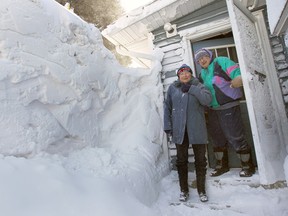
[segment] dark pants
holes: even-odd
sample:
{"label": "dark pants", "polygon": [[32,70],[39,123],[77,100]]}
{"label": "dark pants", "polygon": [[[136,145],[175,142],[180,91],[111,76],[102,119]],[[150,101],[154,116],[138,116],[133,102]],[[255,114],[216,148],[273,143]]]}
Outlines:
{"label": "dark pants", "polygon": [[219,151],[217,150],[225,149],[227,144],[231,145],[237,153],[247,153],[250,151],[250,147],[247,142],[245,138],[243,123],[242,122],[240,106],[236,106],[231,108],[223,110],[209,110],[208,115],[208,131],[212,139],[214,151]]}
{"label": "dark pants", "polygon": [[[176,144],[177,154],[177,158],[176,163],[179,179],[180,187],[181,191],[185,192],[189,192],[188,185],[188,155],[189,141],[187,132],[185,132],[184,139],[182,144]],[[205,182],[207,161],[206,154],[206,145],[204,144],[192,144],[193,151],[194,153],[196,176],[197,186],[198,192],[205,192]]]}

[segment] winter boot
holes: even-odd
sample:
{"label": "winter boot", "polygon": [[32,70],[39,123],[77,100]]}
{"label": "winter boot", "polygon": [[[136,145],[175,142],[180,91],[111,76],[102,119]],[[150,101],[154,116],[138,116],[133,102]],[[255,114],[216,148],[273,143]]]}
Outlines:
{"label": "winter boot", "polygon": [[208,200],[208,195],[207,197],[206,193],[201,193],[203,192],[199,193],[199,198],[201,202],[207,202]]}
{"label": "winter boot", "polygon": [[255,167],[252,161],[251,153],[250,152],[248,153],[237,154],[241,161],[241,166],[242,168],[240,172],[239,173],[240,177],[251,177],[255,172]]}
{"label": "winter boot", "polygon": [[201,202],[205,202],[208,201],[208,197],[207,197],[205,188],[206,186],[206,179],[207,167],[206,148],[204,145],[193,145],[192,144],[195,157],[195,167],[196,175],[197,191]]}
{"label": "winter boot", "polygon": [[214,152],[216,160],[216,165],[215,169],[211,172],[210,176],[213,177],[219,176],[229,171],[228,160],[228,153],[226,148],[224,151],[216,151]]}
{"label": "winter boot", "polygon": [[182,191],[180,194],[179,201],[184,202],[186,202],[188,200],[189,196],[189,192],[185,191],[187,192]]}
{"label": "winter boot", "polygon": [[180,191],[181,191],[179,200],[181,201],[185,201],[187,200],[189,196],[188,179],[188,167],[185,163],[184,165],[180,164],[182,165],[177,165],[178,176],[179,178]]}
{"label": "winter boot", "polygon": [[208,198],[206,194],[205,185],[206,182],[205,181],[206,177],[205,179],[205,174],[204,176],[202,175],[196,177],[197,179],[197,189],[199,196],[201,202],[207,202],[208,200]]}

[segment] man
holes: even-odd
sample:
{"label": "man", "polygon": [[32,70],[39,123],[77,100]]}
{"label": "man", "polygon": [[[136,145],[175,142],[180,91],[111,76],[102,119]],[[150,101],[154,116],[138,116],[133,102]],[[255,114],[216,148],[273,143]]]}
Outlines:
{"label": "man", "polygon": [[255,167],[252,161],[251,152],[251,148],[248,144],[245,138],[243,125],[241,117],[240,106],[240,100],[242,96],[242,92],[240,88],[242,85],[241,73],[238,64],[226,57],[221,57],[213,58],[212,51],[205,49],[200,49],[195,54],[195,60],[201,67],[200,79],[203,83],[210,91],[212,95],[212,101],[209,106],[208,115],[208,131],[211,137],[213,144],[213,149],[216,160],[216,166],[212,173],[210,174],[212,177],[221,175],[229,171],[227,147],[227,144],[233,147],[241,161],[242,170],[239,172],[240,177],[251,177],[255,172]]}

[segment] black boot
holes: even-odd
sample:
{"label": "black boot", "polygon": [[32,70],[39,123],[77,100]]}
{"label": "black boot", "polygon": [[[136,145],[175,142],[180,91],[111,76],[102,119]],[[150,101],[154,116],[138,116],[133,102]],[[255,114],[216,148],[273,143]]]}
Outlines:
{"label": "black boot", "polygon": [[181,192],[180,194],[179,201],[184,202],[186,202],[188,200],[189,196],[189,192]]}
{"label": "black boot", "polygon": [[255,172],[255,167],[252,160],[251,153],[252,152],[247,152],[249,153],[243,153],[237,154],[241,161],[241,165],[242,169],[239,173],[240,177],[251,177]]}
{"label": "black boot", "polygon": [[215,156],[216,160],[216,165],[215,169],[211,172],[210,176],[213,177],[219,176],[229,171],[228,160],[228,153],[226,148],[225,150],[219,151],[214,151]]}
{"label": "black boot", "polygon": [[197,176],[196,178],[197,186],[197,190],[198,194],[202,193],[206,193],[205,186],[205,176],[203,177]]}
{"label": "black boot", "polygon": [[206,146],[201,144],[199,145],[193,144],[195,145],[192,145],[195,157],[195,167],[196,175],[197,191],[201,202],[207,202],[208,200],[208,196],[207,198],[205,187],[206,189],[206,179],[207,165],[206,150]]}
{"label": "black boot", "polygon": [[179,199],[181,201],[186,201],[189,197],[188,179],[188,166],[186,165],[177,165],[178,176],[179,178],[180,191],[181,191]]}
{"label": "black boot", "polygon": [[207,197],[205,188],[206,180],[205,175],[203,175],[195,177],[197,178],[196,182],[197,180],[197,190],[199,197],[200,201],[203,202],[207,202],[208,200],[208,195]]}
{"label": "black boot", "polygon": [[201,202],[207,202],[208,200],[208,195],[207,197],[206,193],[199,193],[199,198]]}

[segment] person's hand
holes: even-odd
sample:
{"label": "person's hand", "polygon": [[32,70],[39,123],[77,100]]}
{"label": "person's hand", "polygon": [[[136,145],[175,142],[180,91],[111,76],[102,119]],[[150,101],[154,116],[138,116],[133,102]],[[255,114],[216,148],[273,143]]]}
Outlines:
{"label": "person's hand", "polygon": [[193,85],[197,86],[200,82],[197,78],[194,78],[192,81],[192,85]]}
{"label": "person's hand", "polygon": [[238,88],[242,86],[243,86],[242,77],[240,76],[238,76],[232,80],[231,79],[231,83],[230,87],[233,88]]}
{"label": "person's hand", "polygon": [[164,130],[164,132],[168,135],[172,135],[172,130]]}
{"label": "person's hand", "polygon": [[188,92],[191,86],[190,84],[183,84],[181,87],[181,91],[184,93]]}

